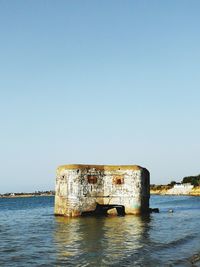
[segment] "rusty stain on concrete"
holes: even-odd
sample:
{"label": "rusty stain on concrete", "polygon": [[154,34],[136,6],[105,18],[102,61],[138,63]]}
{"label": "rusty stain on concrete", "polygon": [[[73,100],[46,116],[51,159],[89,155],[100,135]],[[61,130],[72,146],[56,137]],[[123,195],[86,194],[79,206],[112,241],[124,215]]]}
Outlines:
{"label": "rusty stain on concrete", "polygon": [[[124,207],[125,214],[140,214],[149,211],[150,185],[150,175],[148,170],[142,167],[135,165],[119,165],[115,166],[111,165],[88,165],[77,164],[73,165],[63,165],[57,168],[55,204],[55,214],[71,217],[80,216],[88,212],[97,211],[97,207],[107,208],[109,213],[116,214],[119,209],[119,206]],[[115,209],[111,207],[117,207]]]}

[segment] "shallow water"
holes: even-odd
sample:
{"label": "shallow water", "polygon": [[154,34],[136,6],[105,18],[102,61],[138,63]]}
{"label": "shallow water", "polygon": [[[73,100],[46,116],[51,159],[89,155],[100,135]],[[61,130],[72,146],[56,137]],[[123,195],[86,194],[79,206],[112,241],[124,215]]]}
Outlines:
{"label": "shallow water", "polygon": [[[135,216],[96,218],[77,218],[71,219],[60,217],[54,217],[53,213],[54,197],[48,197],[16,198],[8,199],[0,199],[0,266],[68,266],[183,266],[200,266],[200,225],[200,197],[172,196],[151,196],[151,208],[158,207],[161,213],[141,217]],[[174,209],[173,213],[168,212],[169,209]]]}

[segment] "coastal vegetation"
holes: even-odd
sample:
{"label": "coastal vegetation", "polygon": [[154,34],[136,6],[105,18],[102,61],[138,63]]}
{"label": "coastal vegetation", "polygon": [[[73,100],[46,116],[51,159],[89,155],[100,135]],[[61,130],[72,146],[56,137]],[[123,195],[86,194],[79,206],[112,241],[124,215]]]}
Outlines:
{"label": "coastal vegetation", "polygon": [[182,180],[182,183],[191,183],[191,185],[198,186],[200,186],[200,173],[199,175],[193,176],[184,177]]}
{"label": "coastal vegetation", "polygon": [[170,184],[166,185],[160,185],[162,184],[158,185],[152,184],[150,186],[150,190],[156,191],[161,190],[168,190],[172,188],[174,186]]}
{"label": "coastal vegetation", "polygon": [[194,186],[195,187],[191,190],[190,195],[199,195],[200,197],[200,173],[199,175],[183,177],[181,182],[171,181],[169,184],[165,185],[160,184],[160,185],[151,184],[150,186],[150,190],[151,194],[169,194],[169,190],[175,186],[175,185],[179,185],[190,184]]}

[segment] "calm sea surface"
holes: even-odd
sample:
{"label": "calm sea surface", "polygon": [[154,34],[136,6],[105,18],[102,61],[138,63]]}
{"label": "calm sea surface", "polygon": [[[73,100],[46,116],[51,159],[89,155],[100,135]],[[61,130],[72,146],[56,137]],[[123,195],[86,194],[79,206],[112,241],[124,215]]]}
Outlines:
{"label": "calm sea surface", "polygon": [[[172,196],[151,196],[151,207],[157,207],[161,210],[159,214],[155,213],[145,217],[130,216],[120,217],[92,218],[80,218],[70,219],[53,216],[54,197],[42,197],[22,198],[0,199],[0,266],[18,266],[20,267],[27,266],[108,266],[200,266],[200,197]],[[169,213],[168,209],[173,209],[175,213]]]}

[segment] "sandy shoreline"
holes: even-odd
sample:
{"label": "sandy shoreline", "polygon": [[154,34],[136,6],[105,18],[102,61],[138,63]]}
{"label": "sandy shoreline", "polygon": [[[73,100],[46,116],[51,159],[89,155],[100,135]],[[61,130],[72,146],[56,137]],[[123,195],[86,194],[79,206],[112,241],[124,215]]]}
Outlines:
{"label": "sandy shoreline", "polygon": [[196,186],[198,187],[194,187],[189,193],[185,194],[173,194],[169,193],[169,189],[165,188],[157,189],[151,189],[150,192],[151,195],[179,195],[194,196],[200,196],[200,186]]}

